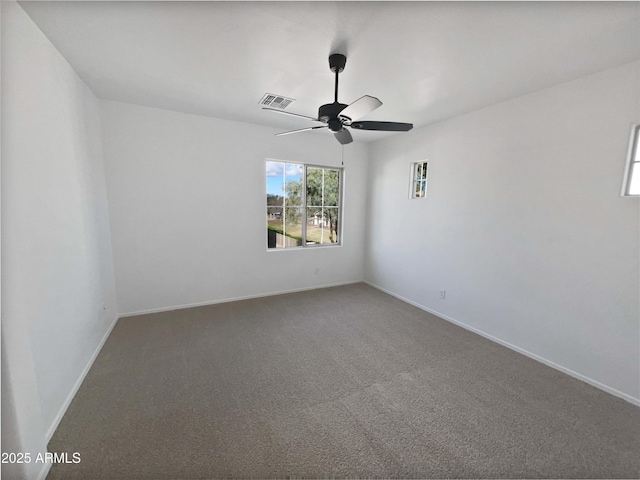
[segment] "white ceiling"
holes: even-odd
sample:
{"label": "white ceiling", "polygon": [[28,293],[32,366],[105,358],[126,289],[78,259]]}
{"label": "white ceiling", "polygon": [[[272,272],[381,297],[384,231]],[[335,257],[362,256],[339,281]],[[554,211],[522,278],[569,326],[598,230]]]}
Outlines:
{"label": "white ceiling", "polygon": [[[257,102],[267,92],[296,98],[286,110],[315,117],[320,104],[333,102],[333,76],[326,61],[330,53],[345,53],[348,65],[340,78],[339,101],[348,104],[366,93],[379,98],[385,104],[365,119],[410,122],[419,127],[640,58],[640,2],[194,2],[41,2],[19,3],[98,97],[286,129],[309,127],[313,122],[263,111]],[[382,138],[390,133],[354,131],[356,142]]]}

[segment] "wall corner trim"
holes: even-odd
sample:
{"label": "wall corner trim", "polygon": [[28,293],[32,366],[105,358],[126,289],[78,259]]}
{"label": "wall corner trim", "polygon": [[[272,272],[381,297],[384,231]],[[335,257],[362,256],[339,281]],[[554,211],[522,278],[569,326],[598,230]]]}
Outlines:
{"label": "wall corner trim", "polygon": [[452,318],[437,311],[433,310],[368,281],[364,280],[366,284],[431,314],[501,345],[557,370],[626,401],[636,406],[640,406],[640,399],[613,388],[572,370],[557,364],[545,358],[500,339]]}

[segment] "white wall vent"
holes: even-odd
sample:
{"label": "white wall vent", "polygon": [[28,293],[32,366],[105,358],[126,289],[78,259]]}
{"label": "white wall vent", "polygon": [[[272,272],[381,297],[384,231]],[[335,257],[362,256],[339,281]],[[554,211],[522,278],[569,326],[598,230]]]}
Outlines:
{"label": "white wall vent", "polygon": [[290,104],[294,101],[294,99],[285,97],[284,96],[266,93],[260,101],[259,103],[264,106],[271,108],[278,109],[284,109]]}

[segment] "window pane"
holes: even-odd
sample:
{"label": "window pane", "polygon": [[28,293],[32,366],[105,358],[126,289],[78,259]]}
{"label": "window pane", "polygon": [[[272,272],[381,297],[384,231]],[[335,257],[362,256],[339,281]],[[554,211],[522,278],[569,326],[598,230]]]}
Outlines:
{"label": "window pane", "polygon": [[324,197],[323,206],[339,206],[339,171],[326,169],[324,171]]}
{"label": "window pane", "polygon": [[302,246],[302,208],[298,207],[285,207],[285,214],[284,224],[285,246],[287,247],[298,246]]}
{"label": "window pane", "polygon": [[[266,171],[267,197],[268,205],[283,205],[284,187],[284,168],[285,164],[281,162],[266,161]],[[280,200],[278,204],[278,196]]]}
{"label": "window pane", "polygon": [[284,189],[285,199],[285,204],[288,206],[302,206],[302,186],[303,166],[299,164],[286,164],[285,173],[285,185]]}
{"label": "window pane", "polygon": [[267,224],[268,244],[268,248],[282,248],[285,246],[282,238],[282,234],[284,231],[284,222],[283,207],[267,207]]}
{"label": "window pane", "polygon": [[306,180],[307,184],[307,206],[322,206],[322,198],[323,176],[324,170],[320,168],[315,168],[309,167],[307,170]]}
{"label": "window pane", "polygon": [[322,210],[321,208],[307,208],[306,229],[306,244],[309,245],[322,243],[323,227]]}
{"label": "window pane", "polygon": [[423,163],[422,166],[422,174],[421,178],[424,179],[428,178],[427,177],[427,163]]}
{"label": "window pane", "polygon": [[302,218],[301,211],[302,209],[298,207],[267,207],[268,248],[283,248],[301,246],[302,242],[302,227],[301,222]]}
{"label": "window pane", "polygon": [[338,243],[339,237],[339,208],[335,207],[329,208],[307,208],[307,245],[318,244],[327,244]]}
{"label": "window pane", "polygon": [[272,206],[281,206],[283,205],[284,197],[281,196],[283,195],[278,195],[267,193],[267,206],[271,207]]}
{"label": "window pane", "polygon": [[338,243],[339,209],[336,207],[331,207],[329,208],[325,208],[323,209],[325,220],[323,228],[323,237],[322,244],[331,243]]}

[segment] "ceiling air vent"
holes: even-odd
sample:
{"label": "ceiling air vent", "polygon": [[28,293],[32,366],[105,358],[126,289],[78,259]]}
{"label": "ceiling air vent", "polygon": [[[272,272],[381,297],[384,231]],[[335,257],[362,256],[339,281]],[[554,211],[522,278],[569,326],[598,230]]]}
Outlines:
{"label": "ceiling air vent", "polygon": [[278,95],[268,93],[263,96],[264,97],[260,100],[260,104],[270,108],[283,110],[290,104],[295,100],[293,99]]}

